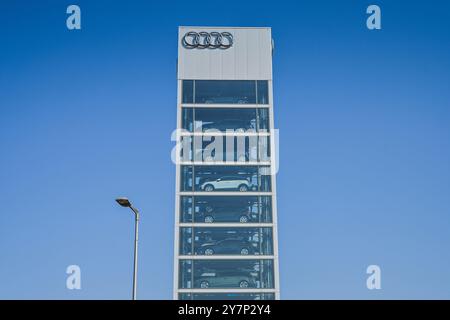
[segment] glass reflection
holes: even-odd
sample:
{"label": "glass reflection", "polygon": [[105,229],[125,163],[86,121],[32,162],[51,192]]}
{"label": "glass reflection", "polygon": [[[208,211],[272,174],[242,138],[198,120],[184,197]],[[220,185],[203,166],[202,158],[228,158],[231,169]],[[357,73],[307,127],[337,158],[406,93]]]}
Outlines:
{"label": "glass reflection", "polygon": [[267,132],[269,127],[269,118],[268,114],[269,110],[265,108],[190,108],[184,107],[182,115],[182,128],[189,131],[204,132],[214,130],[225,132],[228,130],[232,130],[236,132]]}
{"label": "glass reflection", "polygon": [[257,92],[258,104],[268,104],[268,81],[260,80],[258,81],[257,82]]}
{"label": "glass reflection", "polygon": [[274,273],[272,260],[180,260],[180,268],[179,287],[183,289],[187,288],[199,288],[203,289],[212,288],[274,288]]}
{"label": "glass reflection", "polygon": [[255,81],[243,80],[195,80],[195,103],[206,104],[256,104],[256,85]]}
{"label": "glass reflection", "polygon": [[270,136],[211,136],[180,136],[180,144],[181,148],[179,149],[181,161],[188,162],[188,161],[203,162],[266,162],[270,161]]}
{"label": "glass reflection", "polygon": [[216,136],[192,137],[184,136],[182,142],[183,147],[181,156],[184,158],[184,149],[194,148],[194,152],[189,152],[190,156],[189,160],[199,162],[205,161],[234,162],[245,162],[270,161],[270,136],[264,136],[259,137],[255,136],[244,136],[230,137]]}
{"label": "glass reflection", "polygon": [[271,183],[270,168],[267,166],[210,166],[202,165],[200,166],[195,166],[195,171],[193,166],[181,166],[181,191],[202,191],[207,192],[222,191],[236,191],[240,192],[257,191],[262,191],[266,192],[271,190]]}
{"label": "glass reflection", "polygon": [[240,228],[226,227],[208,227],[194,228],[187,227],[181,228],[180,247],[180,255],[189,255],[193,254],[198,255],[273,255],[273,250],[272,245],[273,241],[271,228],[239,227]]}
{"label": "glass reflection", "polygon": [[182,87],[182,102],[185,103],[193,103],[194,101],[194,81],[192,80],[183,80]]}
{"label": "glass reflection", "polygon": [[202,80],[183,80],[182,87],[182,103],[190,104],[194,103],[203,104],[269,104],[268,93],[268,80]]}
{"label": "glass reflection", "polygon": [[272,202],[270,196],[182,196],[180,204],[180,216],[181,222],[188,223],[238,223],[268,223],[272,222]]}

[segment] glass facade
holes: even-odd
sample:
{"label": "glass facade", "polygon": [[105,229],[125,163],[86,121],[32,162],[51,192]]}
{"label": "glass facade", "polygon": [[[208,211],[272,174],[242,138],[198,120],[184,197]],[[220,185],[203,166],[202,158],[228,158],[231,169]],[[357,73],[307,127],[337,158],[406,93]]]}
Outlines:
{"label": "glass facade", "polygon": [[269,132],[269,110],[266,108],[207,108],[183,107],[182,112],[182,128],[190,132],[210,132],[219,131],[224,132],[228,131],[245,132]]}
{"label": "glass facade", "polygon": [[[229,65],[238,59],[237,54],[225,50],[186,50],[180,46],[178,77],[177,130],[178,128],[176,156],[177,162],[175,222],[174,299],[189,300],[264,300],[279,299],[277,236],[276,224],[277,216],[274,168],[276,147],[274,138],[271,63],[271,52],[255,51],[253,58],[240,56],[240,62],[233,67]],[[265,29],[251,30],[245,27],[240,32],[252,34],[255,38],[238,53],[248,52],[251,45],[265,38],[266,45],[258,48],[270,49],[271,41],[270,33]],[[247,36],[240,36],[238,41],[247,41]],[[211,62],[220,57],[219,64]],[[255,62],[264,56],[264,62]],[[255,78],[244,78],[252,74]]]}
{"label": "glass facade", "polygon": [[264,162],[270,161],[271,152],[270,147],[270,136],[247,136],[243,135],[235,136],[215,136],[185,136],[181,137],[182,144],[181,157],[182,161],[209,162],[253,162],[257,161]]}
{"label": "glass facade", "polygon": [[259,104],[268,104],[268,81],[264,80],[182,80],[182,103],[187,104]]}
{"label": "glass facade", "polygon": [[271,192],[271,183],[270,168],[267,166],[240,166],[234,165],[230,166],[222,165],[183,165],[181,168],[181,191],[187,192],[191,191],[195,191],[207,193],[212,192],[249,192],[253,191],[264,192]]}
{"label": "glass facade", "polygon": [[257,289],[274,288],[274,273],[272,260],[231,260],[180,260],[180,267],[179,288],[184,289],[197,289],[220,288],[226,289],[241,288],[253,288]]}
{"label": "glass facade", "polygon": [[272,200],[270,196],[181,196],[179,208],[180,223],[272,223]]}
{"label": "glass facade", "polygon": [[240,227],[185,227],[180,229],[180,255],[272,255],[273,251],[272,242],[273,244],[272,228]]}

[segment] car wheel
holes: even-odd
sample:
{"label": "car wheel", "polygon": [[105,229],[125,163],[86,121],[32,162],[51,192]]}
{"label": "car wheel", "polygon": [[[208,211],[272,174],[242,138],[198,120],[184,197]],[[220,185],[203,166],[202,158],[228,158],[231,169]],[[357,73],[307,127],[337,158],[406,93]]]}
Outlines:
{"label": "car wheel", "polygon": [[249,286],[249,285],[248,281],[244,280],[242,280],[241,282],[240,280],[239,287],[242,288],[248,288]]}
{"label": "car wheel", "polygon": [[209,185],[206,185],[204,189],[206,192],[210,192],[214,190],[214,187],[212,185],[208,184]]}
{"label": "car wheel", "polygon": [[242,248],[240,252],[242,256],[243,255],[248,255],[249,253],[249,249],[247,248]]}
{"label": "car wheel", "polygon": [[207,223],[212,223],[214,220],[212,216],[207,216],[204,218],[204,222]]}
{"label": "car wheel", "polygon": [[240,217],[239,222],[242,223],[247,223],[248,221],[248,217],[244,215]]}
{"label": "car wheel", "polygon": [[212,255],[214,254],[214,250],[210,248],[208,248],[204,250],[204,254],[207,255]]}
{"label": "car wheel", "polygon": [[238,189],[239,189],[239,191],[243,192],[248,191],[248,186],[243,184],[244,185],[240,185]]}
{"label": "car wheel", "polygon": [[200,284],[200,288],[205,289],[205,288],[209,288],[209,282],[207,281],[201,281]]}

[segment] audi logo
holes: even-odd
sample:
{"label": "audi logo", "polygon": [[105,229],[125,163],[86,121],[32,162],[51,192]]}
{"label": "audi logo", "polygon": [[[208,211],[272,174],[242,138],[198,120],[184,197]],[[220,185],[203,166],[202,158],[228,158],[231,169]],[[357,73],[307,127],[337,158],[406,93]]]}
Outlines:
{"label": "audi logo", "polygon": [[182,39],[182,46],[188,49],[192,49],[196,48],[203,49],[209,48],[210,49],[226,49],[230,48],[233,44],[233,37],[231,33],[227,32],[209,32],[194,32],[192,31],[185,34]]}

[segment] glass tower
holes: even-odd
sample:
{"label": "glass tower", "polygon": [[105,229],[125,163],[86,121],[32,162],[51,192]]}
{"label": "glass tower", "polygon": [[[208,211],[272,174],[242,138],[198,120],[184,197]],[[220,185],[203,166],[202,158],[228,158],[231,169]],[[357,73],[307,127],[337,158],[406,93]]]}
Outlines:
{"label": "glass tower", "polygon": [[174,284],[174,299],[235,299],[256,300],[279,299],[276,187],[276,143],[273,116],[272,63],[273,42],[270,28],[236,28],[180,27],[177,70],[178,90],[177,100],[176,169]]}

